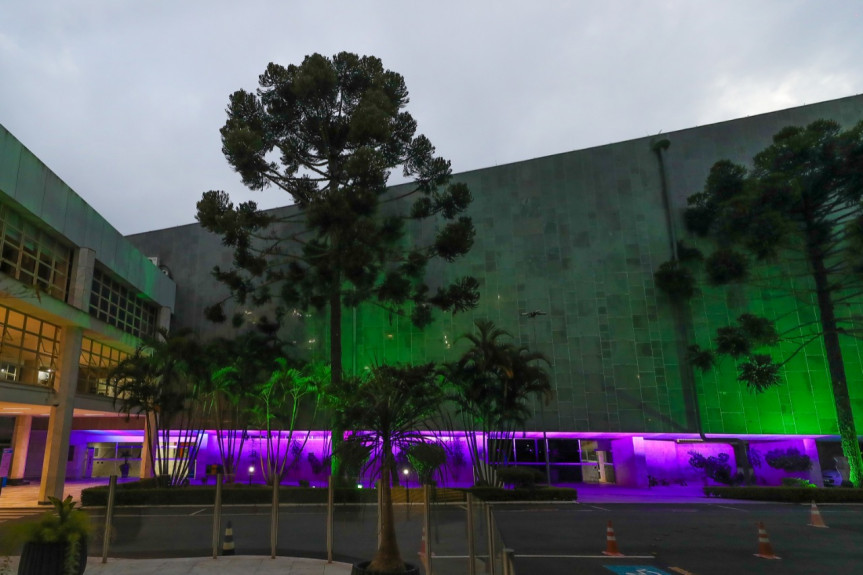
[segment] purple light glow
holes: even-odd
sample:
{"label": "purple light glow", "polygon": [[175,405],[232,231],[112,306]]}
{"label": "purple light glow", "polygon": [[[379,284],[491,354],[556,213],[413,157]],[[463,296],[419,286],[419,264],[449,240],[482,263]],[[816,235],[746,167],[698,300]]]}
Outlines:
{"label": "purple light glow", "polygon": [[[527,432],[516,434],[514,440],[581,440],[581,449],[585,449],[584,442],[589,441],[598,449],[608,452],[613,463],[608,464],[610,480],[620,485],[646,485],[648,476],[672,483],[680,480],[695,485],[704,481],[703,473],[689,465],[690,452],[695,451],[707,457],[728,453],[728,464],[736,471],[734,451],[730,444],[715,441],[731,437],[710,435],[714,441],[704,443],[697,434],[661,434]],[[281,432],[280,458],[287,453],[289,462],[295,457],[282,482],[289,485],[307,481],[311,485],[322,487],[326,485],[329,472],[326,462],[330,449],[329,433],[321,431],[295,431],[291,442],[286,441],[290,433]],[[818,483],[820,479],[818,456],[815,440],[825,436],[799,437],[765,435],[733,438],[750,440],[752,449],[760,454],[762,463],[755,471],[760,483],[779,484],[788,473],[768,467],[763,457],[769,450],[793,447],[813,459],[813,471],[795,474]],[[442,478],[437,479],[442,485],[462,487],[473,485],[472,464],[464,431],[445,434],[425,434],[430,440],[442,443],[447,448],[448,460]],[[261,454],[266,452],[266,432],[250,430],[240,455],[236,482],[263,482]],[[143,431],[117,430],[73,430],[70,443],[85,452],[89,443],[142,444],[144,439]],[[204,479],[206,465],[221,463],[215,430],[201,431],[201,439],[195,462],[194,481]],[[553,481],[557,483],[558,470],[569,468],[583,468],[583,481],[599,481],[592,471],[598,468],[596,459],[588,461],[582,452],[582,460],[573,462],[550,461]],[[357,484],[372,486],[378,470],[370,469],[357,479]],[[540,454],[532,461],[514,461],[515,465],[530,465],[545,471],[545,462]],[[186,438],[177,433],[170,433],[170,442]],[[303,447],[298,457],[289,450]],[[259,471],[249,473],[250,466]]]}

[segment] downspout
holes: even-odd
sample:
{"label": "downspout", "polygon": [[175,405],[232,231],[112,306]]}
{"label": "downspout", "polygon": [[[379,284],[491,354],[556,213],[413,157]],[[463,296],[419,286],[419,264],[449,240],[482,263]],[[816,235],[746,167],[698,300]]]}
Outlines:
{"label": "downspout", "polygon": [[[706,443],[729,443],[733,448],[738,471],[742,473],[746,483],[751,483],[753,476],[753,470],[749,460],[749,442],[736,438],[708,438],[704,432],[694,374],[690,361],[680,361],[679,366],[687,412],[692,414],[697,432],[701,440]],[[678,245],[666,172],[664,153],[670,146],[670,142],[666,137],[651,144],[651,148],[657,157],[660,175],[661,189],[672,261],[679,262]],[[671,301],[674,317],[674,323],[679,335],[678,352],[682,358],[687,357],[683,348],[690,339],[691,312],[687,301]]]}

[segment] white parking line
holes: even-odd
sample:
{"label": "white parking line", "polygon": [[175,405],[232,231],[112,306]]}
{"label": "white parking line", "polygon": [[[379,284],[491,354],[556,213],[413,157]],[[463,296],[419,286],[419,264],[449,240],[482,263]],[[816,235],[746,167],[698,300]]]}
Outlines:
{"label": "white parking line", "polygon": [[741,509],[727,506],[719,505],[715,505],[716,507],[743,512],[744,512],[748,513],[749,511],[745,509]]}

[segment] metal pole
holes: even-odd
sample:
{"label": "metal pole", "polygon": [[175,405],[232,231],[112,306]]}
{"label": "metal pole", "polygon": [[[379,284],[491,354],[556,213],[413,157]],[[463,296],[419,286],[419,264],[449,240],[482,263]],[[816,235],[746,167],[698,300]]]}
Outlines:
{"label": "metal pole", "polygon": [[220,532],[221,528],[222,487],[223,475],[222,473],[218,473],[216,479],[217,481],[216,486],[214,508],[212,539],[212,545],[213,559],[218,558]]}
{"label": "metal pole", "polygon": [[505,548],[502,553],[504,575],[513,575],[513,567],[512,563],[514,556],[514,549]]}
{"label": "metal pole", "polygon": [[329,476],[328,481],[328,492],[327,515],[326,535],[327,555],[327,562],[332,564],[333,560],[334,532],[334,485],[333,476]]}
{"label": "metal pole", "polygon": [[383,499],[381,487],[381,482],[379,479],[376,484],[377,508],[377,530],[378,548],[380,548],[382,541],[382,515]]}
{"label": "metal pole", "polygon": [[494,546],[494,528],[492,518],[492,511],[490,503],[485,503],[486,511],[486,519],[488,543],[488,562],[489,566],[488,571],[491,575],[495,575],[495,568],[494,559],[495,553]]}
{"label": "metal pole", "polygon": [[469,565],[468,568],[468,575],[476,575],[475,570],[475,564],[476,558],[474,524],[473,518],[474,506],[473,495],[469,493],[467,495],[467,520],[468,554]]}
{"label": "metal pole", "polygon": [[223,475],[221,472],[217,473],[214,509],[213,532],[213,559],[217,558],[219,550],[219,543],[221,532],[222,493],[223,479]]}
{"label": "metal pole", "polygon": [[547,478],[547,483],[549,487],[553,486],[550,472],[550,461],[548,440],[546,431],[543,431],[543,436],[545,456],[545,463]]}
{"label": "metal pole", "polygon": [[428,569],[427,575],[433,575],[433,556],[431,540],[431,495],[432,489],[431,485],[424,485],[424,530],[426,538],[426,549]]}
{"label": "metal pole", "polygon": [[104,533],[103,539],[102,560],[103,564],[107,562],[107,557],[109,548],[111,529],[117,477],[116,475],[111,475],[109,481],[109,490],[106,511]]}
{"label": "metal pole", "polygon": [[272,501],[271,524],[271,559],[275,559],[276,553],[278,535],[279,511],[279,484],[278,477],[274,469],[272,475],[273,486]]}

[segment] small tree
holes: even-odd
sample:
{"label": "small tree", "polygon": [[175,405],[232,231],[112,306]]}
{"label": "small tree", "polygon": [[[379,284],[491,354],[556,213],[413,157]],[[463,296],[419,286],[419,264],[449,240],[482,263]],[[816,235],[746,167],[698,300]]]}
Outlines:
{"label": "small tree", "polygon": [[456,413],[466,434],[466,441],[474,463],[474,471],[479,483],[490,484],[494,482],[489,466],[505,462],[509,449],[498,449],[498,445],[508,445],[516,430],[522,428],[532,414],[527,402],[536,395],[548,401],[553,394],[548,373],[542,364],[548,362],[544,355],[513,344],[503,339],[511,337],[509,333],[496,327],[492,321],[477,320],[477,332],[461,336],[472,344],[458,361],[444,366],[441,371],[449,389],[448,397],[456,406]]}
{"label": "small tree", "polygon": [[249,412],[256,397],[254,392],[270,375],[272,365],[280,352],[276,338],[272,335],[252,330],[232,340],[215,340],[206,347],[210,363],[210,374],[205,383],[201,399],[215,429],[221,464],[229,481],[234,479],[248,434]]}
{"label": "small tree", "polygon": [[427,433],[435,427],[428,425],[433,416],[438,413],[444,398],[433,364],[399,366],[381,365],[373,367],[366,375],[353,381],[344,381],[337,395],[341,400],[334,410],[337,418],[344,429],[354,430],[341,449],[354,444],[365,447],[371,455],[370,463],[379,465],[382,497],[380,546],[367,569],[383,573],[399,573],[405,569],[396,538],[391,491],[391,485],[397,472],[395,462],[395,450],[407,452],[428,440]]}
{"label": "small tree", "polygon": [[295,452],[291,450],[301,405],[307,401],[311,403],[311,421],[317,412],[320,390],[326,385],[329,378],[329,368],[319,364],[310,364],[302,368],[292,367],[286,358],[276,358],[274,368],[267,379],[254,388],[254,399],[249,409],[252,424],[266,431],[266,442],[263,451],[259,451],[260,463],[267,482],[279,482],[293,462],[301,453],[310,434],[305,435],[299,450]]}
{"label": "small tree", "polygon": [[[713,349],[692,346],[690,359],[702,369],[710,369],[715,364],[715,354],[732,358],[738,365],[738,379],[756,393],[780,384],[783,366],[813,342],[820,342],[824,347],[843,452],[849,463],[852,483],[859,486],[863,477],[863,465],[849,392],[841,342],[861,335],[858,323],[863,297],[860,257],[863,252],[863,122],[844,132],[836,122],[821,120],[804,127],[787,127],[775,135],[772,144],[754,157],[751,170],[723,159],[712,167],[703,192],[691,196],[685,216],[687,227],[695,235],[712,239],[717,248],[704,262],[705,274],[710,285],[742,283],[770,289],[776,294],[785,292],[803,312],[762,317],[749,313],[739,316],[736,324],[718,329]],[[776,359],[775,345],[785,341],[789,353]],[[814,308],[813,321],[807,320],[807,304]],[[773,323],[779,320],[784,327],[780,333]]]}
{"label": "small tree", "polygon": [[[205,404],[197,400],[207,372],[200,344],[190,333],[169,334],[163,330],[158,336],[144,340],[134,353],[124,359],[108,376],[113,390],[115,407],[128,418],[132,415],[144,416],[146,435],[152,442],[149,451],[152,470],[169,485],[184,484],[190,472],[190,466],[195,460],[201,437],[201,424],[205,416]],[[172,438],[176,438],[176,450],[172,453]]]}

